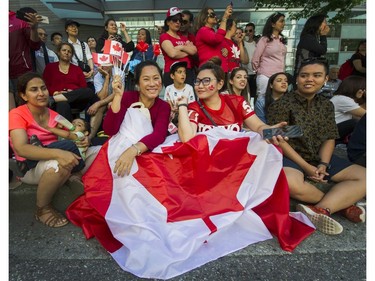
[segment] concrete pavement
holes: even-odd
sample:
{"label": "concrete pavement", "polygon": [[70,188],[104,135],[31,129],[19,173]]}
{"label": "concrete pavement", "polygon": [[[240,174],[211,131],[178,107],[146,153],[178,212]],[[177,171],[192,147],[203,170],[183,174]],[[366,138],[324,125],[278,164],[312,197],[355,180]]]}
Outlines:
{"label": "concrete pavement", "polygon": [[[35,204],[36,186],[23,184],[18,187],[9,191],[9,280],[14,281],[72,280],[76,281],[85,280],[96,281],[111,280],[144,280],[122,270],[96,239],[86,240],[80,228],[70,224],[62,228],[55,229],[47,227],[34,220],[33,213]],[[276,239],[258,243],[209,263],[189,272],[169,280],[291,280],[366,280],[366,224],[354,224],[339,216],[334,216],[344,227],[343,233],[337,236],[327,236],[317,231],[298,246],[293,253],[285,252],[280,248]],[[54,202],[56,207],[62,211],[82,192],[82,186],[76,183],[63,186],[56,196]]]}

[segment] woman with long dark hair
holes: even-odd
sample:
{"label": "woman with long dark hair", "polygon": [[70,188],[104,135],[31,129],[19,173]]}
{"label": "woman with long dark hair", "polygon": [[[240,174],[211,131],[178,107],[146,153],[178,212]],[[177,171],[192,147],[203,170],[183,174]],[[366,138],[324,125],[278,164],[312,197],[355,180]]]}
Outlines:
{"label": "woman with long dark hair", "polygon": [[261,96],[265,94],[266,89],[269,77],[273,74],[279,72],[285,72],[285,60],[287,49],[285,45],[286,43],[286,39],[282,33],[285,25],[285,15],[277,12],[271,15],[268,19],[263,29],[262,36],[259,40],[252,59],[252,65],[254,70],[257,74],[256,80],[257,88],[257,97]]}
{"label": "woman with long dark hair", "polygon": [[352,75],[344,79],[333,96],[330,100],[333,104],[335,109],[335,119],[338,129],[340,137],[339,141],[342,141],[346,137],[352,133],[358,121],[362,116],[366,114],[366,79],[361,76]]}
{"label": "woman with long dark hair", "polygon": [[126,52],[130,52],[134,50],[135,46],[134,43],[128,33],[126,27],[127,26],[123,23],[120,24],[120,29],[125,38],[125,42],[120,34],[118,34],[118,30],[116,22],[114,19],[107,19],[104,27],[105,29],[102,34],[100,38],[98,38],[96,48],[96,52],[98,53],[102,53],[103,51],[105,40],[114,40],[119,42],[122,46]]}
{"label": "woman with long dark hair", "polygon": [[300,36],[300,40],[297,46],[295,65],[294,76],[296,76],[302,60],[307,59],[313,57],[320,57],[325,55],[327,51],[327,34],[329,33],[330,29],[326,22],[327,15],[319,14],[310,17],[306,22]]}
{"label": "woman with long dark hair", "polygon": [[283,72],[273,74],[269,79],[265,95],[258,98],[255,104],[255,111],[257,115],[263,122],[267,123],[267,118],[266,118],[268,111],[269,106],[275,101],[278,100],[287,93],[289,84],[292,82],[292,78],[290,74]]}

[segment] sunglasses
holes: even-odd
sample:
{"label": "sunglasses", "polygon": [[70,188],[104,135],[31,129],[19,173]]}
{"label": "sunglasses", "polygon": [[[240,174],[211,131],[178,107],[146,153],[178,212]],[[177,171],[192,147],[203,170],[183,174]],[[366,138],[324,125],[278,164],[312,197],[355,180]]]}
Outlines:
{"label": "sunglasses", "polygon": [[189,23],[189,21],[187,20],[182,20],[181,23],[185,25]]}
{"label": "sunglasses", "polygon": [[211,82],[211,80],[215,80],[217,79],[212,79],[209,77],[205,77],[201,79],[197,78],[196,78],[194,82],[194,86],[199,86],[202,82],[203,86],[208,86]]}
{"label": "sunglasses", "polygon": [[322,57],[311,57],[309,58],[304,59],[300,62],[303,63],[318,62],[328,64],[328,60],[326,58]]}
{"label": "sunglasses", "polygon": [[245,28],[245,33],[250,33],[254,31],[255,30],[246,30]]}
{"label": "sunglasses", "polygon": [[214,13],[209,13],[208,16],[210,18],[216,18],[216,14]]}
{"label": "sunglasses", "polygon": [[183,22],[182,19],[178,18],[172,18],[171,21],[175,23],[179,22],[182,23]]}

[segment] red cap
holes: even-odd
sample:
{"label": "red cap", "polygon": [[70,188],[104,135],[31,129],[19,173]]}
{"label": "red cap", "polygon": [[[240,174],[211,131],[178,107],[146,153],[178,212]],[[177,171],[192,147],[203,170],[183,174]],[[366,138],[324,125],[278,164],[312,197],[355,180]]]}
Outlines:
{"label": "red cap", "polygon": [[171,7],[167,12],[167,18],[174,16],[178,14],[181,14],[182,11],[179,8],[175,7]]}

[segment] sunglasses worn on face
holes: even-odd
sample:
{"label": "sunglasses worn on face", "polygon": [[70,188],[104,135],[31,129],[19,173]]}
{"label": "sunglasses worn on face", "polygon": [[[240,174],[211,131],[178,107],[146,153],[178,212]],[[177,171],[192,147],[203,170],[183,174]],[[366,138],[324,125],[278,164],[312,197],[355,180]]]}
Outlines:
{"label": "sunglasses worn on face", "polygon": [[171,21],[175,23],[179,22],[182,23],[182,20],[179,18],[172,18]]}
{"label": "sunglasses worn on face", "polygon": [[201,79],[197,78],[195,79],[194,84],[195,86],[199,86],[202,82],[203,86],[207,86],[212,82],[210,81],[215,80],[217,79],[212,79],[209,77],[205,77]]}
{"label": "sunglasses worn on face", "polygon": [[254,31],[252,30],[246,30],[245,28],[245,33],[250,33]]}
{"label": "sunglasses worn on face", "polygon": [[210,13],[209,12],[208,17],[212,18],[216,18],[216,14],[214,13]]}
{"label": "sunglasses worn on face", "polygon": [[189,21],[187,20],[182,20],[181,23],[185,25],[189,23]]}

